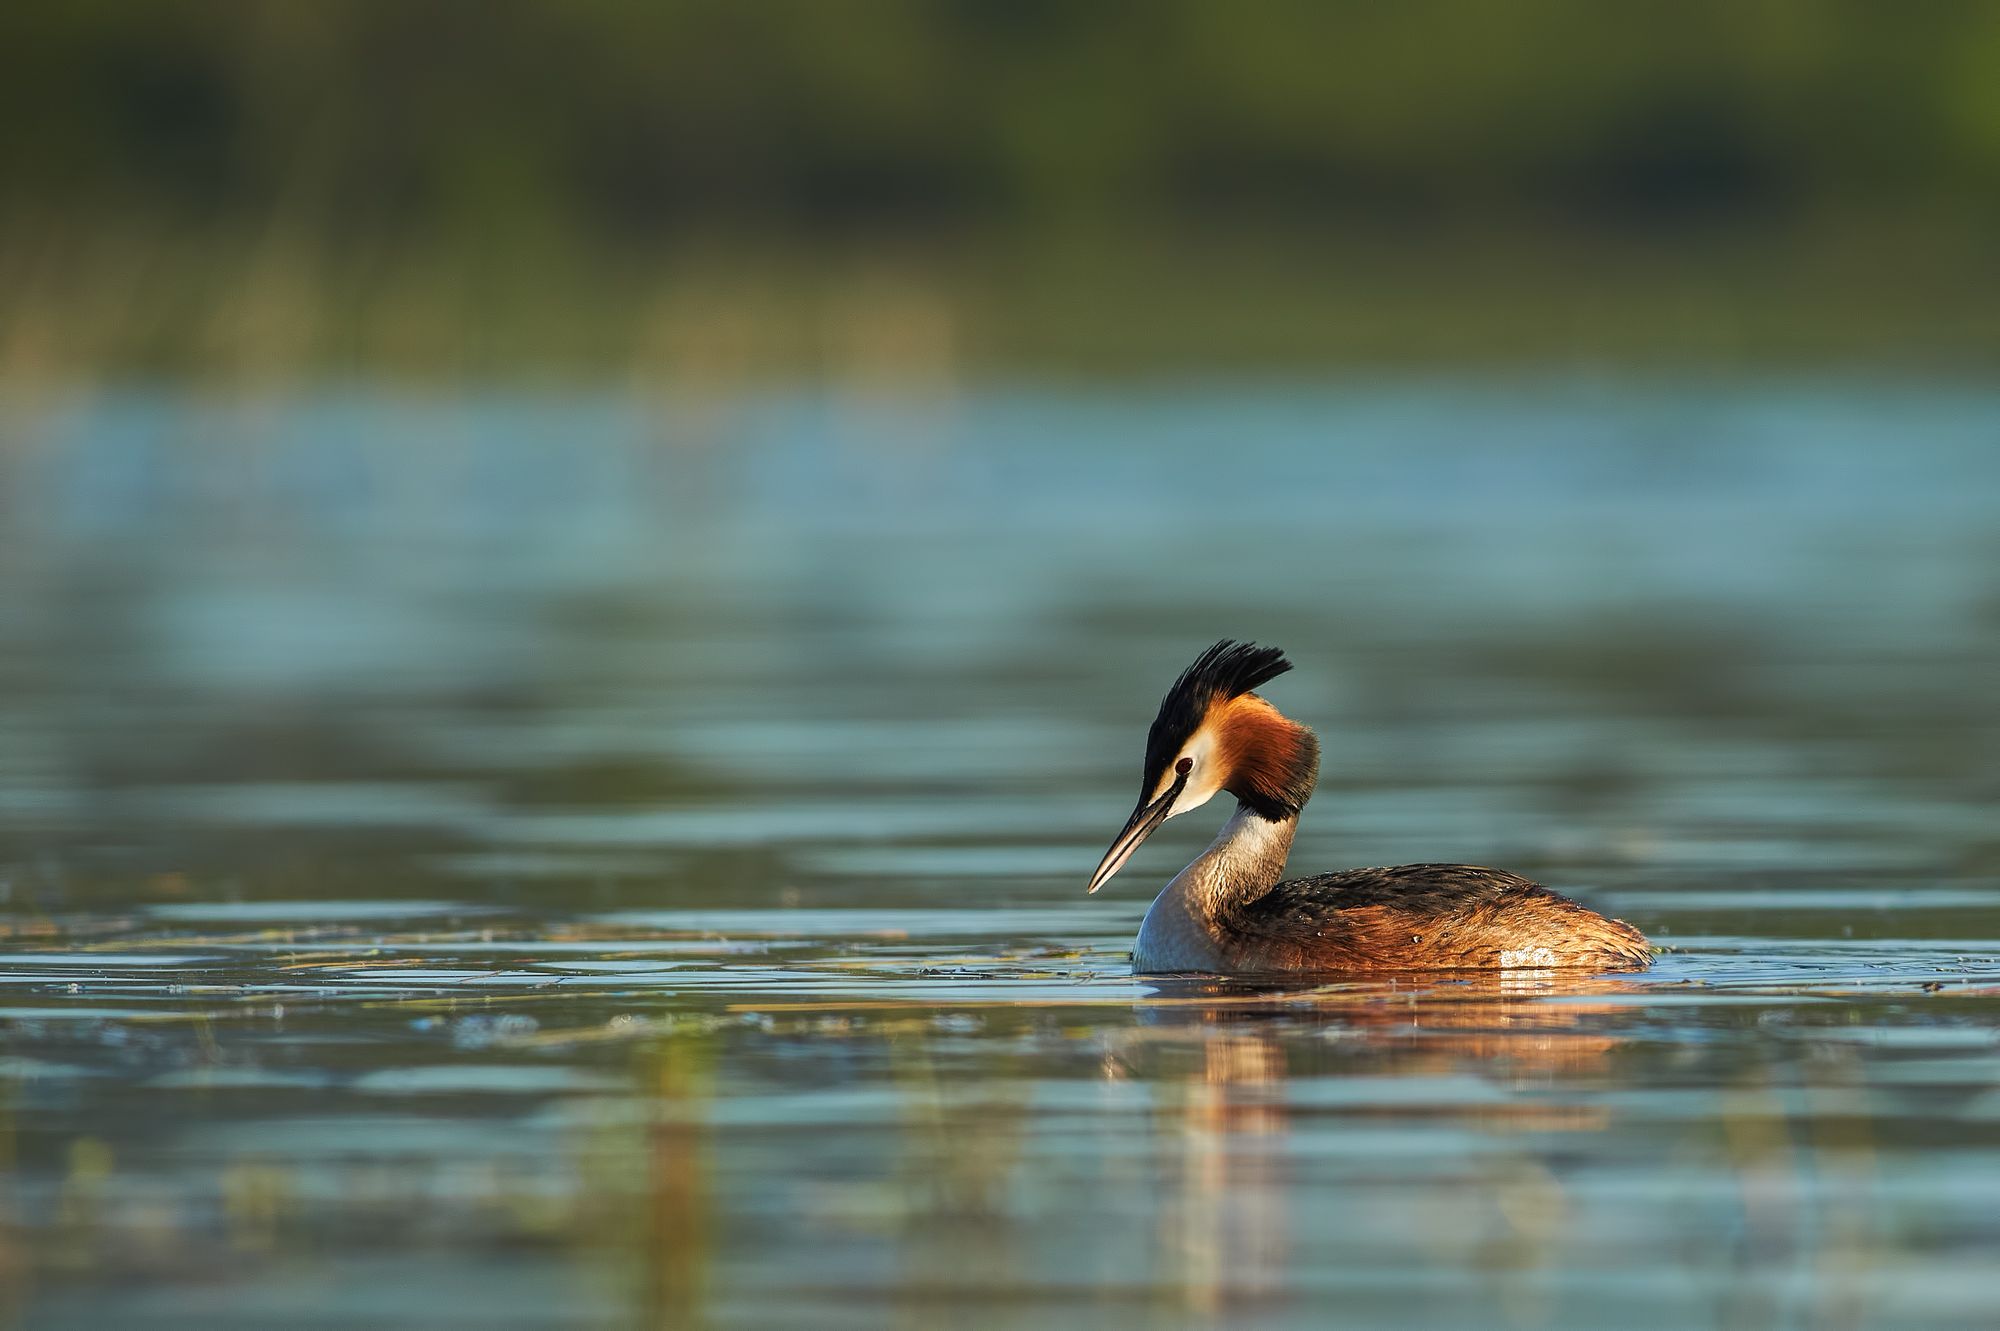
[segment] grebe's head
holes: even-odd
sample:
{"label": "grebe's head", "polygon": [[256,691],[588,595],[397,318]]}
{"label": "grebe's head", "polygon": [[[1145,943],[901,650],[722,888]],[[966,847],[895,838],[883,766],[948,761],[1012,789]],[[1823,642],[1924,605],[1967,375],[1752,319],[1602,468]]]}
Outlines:
{"label": "grebe's head", "polygon": [[1166,819],[1200,806],[1225,789],[1255,814],[1273,822],[1295,817],[1310,796],[1318,771],[1318,742],[1311,730],[1288,719],[1252,690],[1293,668],[1281,650],[1223,639],[1203,653],[1177,679],[1165,697],[1149,732],[1138,805],[1092,876],[1088,890],[1094,893],[1123,866],[1139,845]]}

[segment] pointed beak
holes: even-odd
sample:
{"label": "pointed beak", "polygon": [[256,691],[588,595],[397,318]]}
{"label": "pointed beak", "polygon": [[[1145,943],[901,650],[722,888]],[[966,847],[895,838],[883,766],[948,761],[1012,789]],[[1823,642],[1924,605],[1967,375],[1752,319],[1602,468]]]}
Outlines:
{"label": "pointed beak", "polygon": [[1179,774],[1173,784],[1156,800],[1149,804],[1142,802],[1113,842],[1090,879],[1087,892],[1093,894],[1119,871],[1135,851],[1167,817],[1175,802],[1186,786],[1187,775]]}

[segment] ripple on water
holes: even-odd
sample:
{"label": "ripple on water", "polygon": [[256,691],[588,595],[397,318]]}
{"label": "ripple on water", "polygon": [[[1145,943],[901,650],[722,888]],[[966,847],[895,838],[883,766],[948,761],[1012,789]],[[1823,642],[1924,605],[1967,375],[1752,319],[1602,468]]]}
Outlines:
{"label": "ripple on water", "polygon": [[1658,891],[1607,890],[1592,896],[1607,909],[1704,914],[1759,910],[1778,912],[1814,910],[1886,911],[1952,909],[1968,907],[2000,907],[2000,887],[1914,887],[1889,885],[1867,888],[1747,888],[1723,890],[1688,888]]}
{"label": "ripple on water", "polygon": [[50,951],[0,954],[0,966],[47,967],[73,967],[77,969],[182,969],[216,963],[218,956],[213,953],[177,953],[169,951],[151,952]]}
{"label": "ripple on water", "polygon": [[[77,1327],[404,1324],[1191,1326],[1979,1326],[1993,1321],[2000,1212],[2000,889],[1992,879],[2000,394],[1956,383],[1419,379],[1314,386],[958,388],[913,408],[874,391],[541,395],[84,391],[13,429],[0,582],[0,931],[0,1316]],[[1146,893],[1084,900],[1080,883],[1126,810],[1149,706],[1193,645],[1230,631],[1283,643],[1299,667],[1273,689],[1323,734],[1326,778],[1298,847],[1301,866],[1522,855],[1675,947],[1644,976],[1360,977],[1290,990],[1133,978],[1125,960]],[[1213,808],[1166,831],[1132,872],[1158,883]],[[1266,576],[1275,521],[1294,576]],[[1175,558],[1194,513],[1207,558]]]}
{"label": "ripple on water", "polygon": [[586,917],[594,923],[621,927],[786,938],[801,937],[826,939],[959,937],[992,940],[1026,935],[1060,939],[1068,934],[1101,931],[1113,918],[1131,915],[1129,907],[1090,904],[1058,909],[1006,908],[905,910],[797,908],[781,910],[700,910],[620,911]]}
{"label": "ripple on water", "polygon": [[[719,848],[806,842],[824,844],[951,836],[965,830],[965,800],[961,797],[914,798],[905,796],[863,800],[823,797],[811,799],[762,799],[753,804],[705,804],[635,810],[590,810],[510,811],[479,820],[466,830],[494,842],[543,847],[610,847]],[[1058,798],[980,797],[981,823],[990,836],[1060,833],[1095,834],[1102,816]]]}
{"label": "ripple on water", "polygon": [[360,1093],[382,1095],[532,1094],[630,1090],[630,1081],[611,1076],[553,1064],[508,1065],[486,1063],[385,1069],[367,1072],[348,1083],[349,1089]]}
{"label": "ripple on water", "polygon": [[791,857],[796,864],[816,871],[849,876],[888,875],[933,878],[955,882],[978,879],[1036,877],[1070,877],[1082,882],[1103,852],[1103,847],[1080,842],[1070,845],[899,845],[836,847],[796,853]]}
{"label": "ripple on water", "polygon": [[491,904],[418,899],[336,900],[252,900],[221,902],[182,902],[153,904],[144,908],[149,915],[172,922],[215,924],[338,924],[386,922],[433,916],[476,916],[497,913],[499,909]]}

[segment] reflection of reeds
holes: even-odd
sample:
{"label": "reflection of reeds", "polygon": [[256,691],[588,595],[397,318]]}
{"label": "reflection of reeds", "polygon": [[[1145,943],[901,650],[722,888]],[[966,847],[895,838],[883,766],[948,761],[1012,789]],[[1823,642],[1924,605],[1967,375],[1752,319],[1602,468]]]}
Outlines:
{"label": "reflection of reeds", "polygon": [[704,1322],[714,1212],[709,1190],[710,1169],[707,1118],[712,1076],[707,1042],[684,1036],[668,1038],[652,1046],[650,1070],[654,1101],[649,1140],[648,1241],[641,1250],[650,1326],[693,1327]]}
{"label": "reflection of reeds", "polygon": [[13,1081],[0,1076],[0,1321],[11,1326],[21,1319],[29,1294],[30,1253],[28,1249],[29,1236],[19,1214],[19,1201],[14,1195],[16,1172],[16,1138],[12,1099]]}
{"label": "reflection of reeds", "polygon": [[90,1269],[98,1259],[98,1250],[107,1221],[108,1198],[115,1172],[115,1160],[110,1146],[95,1137],[78,1137],[69,1143],[66,1168],[58,1196],[49,1257],[51,1265],[58,1269],[77,1271]]}
{"label": "reflection of reeds", "polygon": [[1804,1087],[1792,1088],[1773,1083],[1770,1068],[1758,1067],[1722,1095],[1719,1117],[1725,1161],[1737,1188],[1741,1227],[1732,1255],[1735,1270],[1717,1317],[1723,1326],[1765,1326],[1800,1316],[1790,1290],[1807,1289],[1812,1307],[1806,1320],[1815,1327],[1846,1328],[1870,1323],[1864,1294],[1876,1241],[1870,1195],[1875,1173],[1872,1134],[1868,1115],[1857,1112],[1856,1098],[1865,1093],[1865,1078],[1852,1050],[1835,1046],[1801,1065],[1807,1075]]}
{"label": "reflection of reeds", "polygon": [[544,1218],[543,1233],[568,1235],[585,1263],[609,1262],[609,1282],[624,1289],[636,1313],[635,1326],[693,1328],[707,1324],[717,1212],[712,1186],[714,1145],[711,1127],[715,1055],[708,1033],[692,1029],[664,1029],[635,1022],[625,1034],[639,1041],[633,1062],[636,1115],[631,1119],[617,1117],[580,1139],[575,1150],[582,1202],[573,1213],[558,1210]]}
{"label": "reflection of reeds", "polygon": [[1852,1100],[1866,1094],[1866,1076],[1852,1048],[1836,1048],[1806,1063],[1808,1131],[1820,1193],[1821,1220],[1812,1280],[1816,1295],[1812,1324],[1832,1331],[1861,1326],[1869,1321],[1864,1289],[1878,1244],[1873,1219],[1875,1172],[1874,1130],[1869,1115],[1853,1112]]}
{"label": "reflection of reeds", "polygon": [[891,1054],[902,1122],[895,1179],[895,1228],[900,1266],[898,1284],[909,1296],[906,1324],[914,1328],[936,1325],[927,1303],[942,1292],[955,1299],[968,1293],[1014,1291],[1031,1284],[1014,1241],[1019,1231],[1007,1201],[1021,1163],[1028,1105],[1004,1077],[982,1086],[978,1099],[961,1103],[951,1082],[943,1079],[923,1028],[905,1030],[892,1040]]}

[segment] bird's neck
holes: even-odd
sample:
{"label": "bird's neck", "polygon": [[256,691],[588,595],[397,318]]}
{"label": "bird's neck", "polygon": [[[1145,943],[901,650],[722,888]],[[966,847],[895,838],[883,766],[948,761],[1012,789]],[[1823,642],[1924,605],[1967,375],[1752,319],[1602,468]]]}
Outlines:
{"label": "bird's neck", "polygon": [[1202,920],[1212,919],[1229,906],[1257,899],[1280,881],[1297,828],[1298,814],[1274,822],[1241,803],[1211,845],[1173,880],[1166,892],[1177,896],[1191,914]]}

